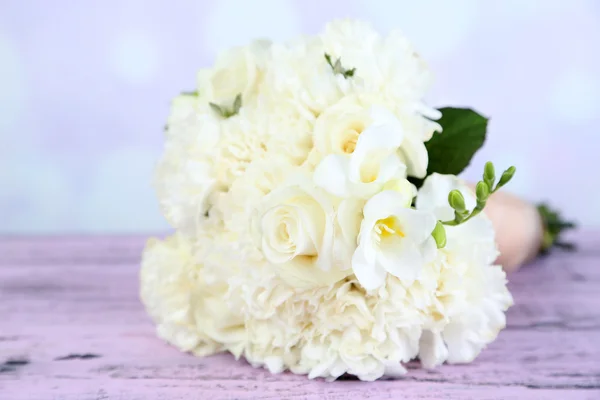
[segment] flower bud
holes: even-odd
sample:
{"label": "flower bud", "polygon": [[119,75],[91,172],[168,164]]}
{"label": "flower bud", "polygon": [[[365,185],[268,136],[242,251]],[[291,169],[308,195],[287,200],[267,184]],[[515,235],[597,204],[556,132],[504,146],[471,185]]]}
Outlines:
{"label": "flower bud", "polygon": [[462,194],[459,190],[453,190],[449,193],[448,197],[448,201],[451,207],[455,210],[459,212],[459,213],[465,211],[466,207],[465,206],[465,202],[464,198]]}
{"label": "flower bud", "polygon": [[497,188],[499,188],[503,186],[511,180],[514,175],[517,169],[513,166],[511,166],[503,173],[497,186]]}
{"label": "flower bud", "polygon": [[477,183],[476,188],[476,195],[478,202],[485,202],[488,198],[490,194],[490,188],[487,183],[481,181]]}
{"label": "flower bud", "polygon": [[437,221],[437,223],[434,229],[431,234],[435,241],[436,242],[437,248],[441,248],[445,247],[446,243],[446,234],[445,229],[441,221]]}
{"label": "flower bud", "polygon": [[488,185],[490,189],[493,188],[495,180],[495,169],[493,163],[488,161],[485,165],[484,170],[483,178],[484,182]]}

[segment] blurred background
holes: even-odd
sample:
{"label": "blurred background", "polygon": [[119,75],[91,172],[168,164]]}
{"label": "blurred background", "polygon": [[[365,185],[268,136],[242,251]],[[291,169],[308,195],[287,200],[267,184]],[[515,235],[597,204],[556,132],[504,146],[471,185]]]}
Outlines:
{"label": "blurred background", "polygon": [[499,169],[515,164],[519,171],[508,189],[533,201],[547,200],[584,226],[600,226],[600,180],[598,176],[600,150],[600,0],[415,1],[383,0],[106,0],[0,0],[0,233],[113,233],[158,232],[169,228],[160,214],[150,182],[153,167],[161,151],[162,133],[171,97],[194,87],[196,70],[212,63],[218,50],[263,36],[278,41],[303,33],[316,33],[332,18],[355,17],[370,20],[383,32],[395,27],[404,30],[436,74],[436,83],[427,101],[434,106],[471,106],[491,118],[487,143],[465,175],[476,180],[486,160],[493,160]]}

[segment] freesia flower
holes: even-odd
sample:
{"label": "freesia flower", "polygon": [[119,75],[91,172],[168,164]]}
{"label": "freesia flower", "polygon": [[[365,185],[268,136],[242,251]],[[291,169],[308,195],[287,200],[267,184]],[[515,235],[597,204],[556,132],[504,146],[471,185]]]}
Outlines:
{"label": "freesia flower", "polygon": [[407,169],[396,153],[402,143],[404,136],[401,124],[389,111],[375,106],[371,111],[372,123],[361,133],[356,142],[356,147],[350,155],[340,154],[331,154],[324,158],[317,167],[314,174],[315,183],[335,195],[344,198],[351,197],[368,198],[381,190],[386,183],[396,177],[404,177]]}
{"label": "freesia flower", "polygon": [[403,206],[406,202],[402,195],[395,191],[382,191],[371,198],[366,204],[363,212],[364,216],[359,235],[359,244],[352,260],[352,268],[358,280],[367,290],[376,289],[384,283],[387,273],[397,277],[408,285],[418,277],[424,264],[435,254],[436,247],[431,235],[436,223],[434,216],[430,213],[407,208]]}

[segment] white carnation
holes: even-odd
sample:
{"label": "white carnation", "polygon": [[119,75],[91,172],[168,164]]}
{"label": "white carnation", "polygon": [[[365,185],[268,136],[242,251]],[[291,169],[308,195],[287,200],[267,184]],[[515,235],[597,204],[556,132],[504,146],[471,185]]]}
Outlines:
{"label": "white carnation", "polygon": [[[448,362],[471,362],[486,345],[495,339],[499,331],[505,327],[505,312],[512,304],[512,298],[506,287],[505,274],[501,267],[492,264],[498,254],[496,248],[493,229],[490,222],[483,213],[471,220],[456,227],[446,226],[447,243],[437,261],[438,281],[435,298],[432,304],[430,325],[434,332],[423,342],[429,345],[422,348],[431,366],[439,364],[446,359],[441,355],[446,354]],[[467,208],[473,208],[475,204],[475,196],[465,184],[454,176],[434,174],[426,179],[417,197],[417,208],[435,213],[437,218],[444,220],[452,219],[452,210],[447,204],[447,194],[451,190],[460,190],[464,195]],[[446,342],[447,352],[440,348],[440,337]]]}
{"label": "white carnation", "polygon": [[164,215],[173,226],[186,232],[193,232],[196,222],[201,215],[205,213],[209,205],[209,198],[218,185],[215,173],[211,154],[216,150],[221,134],[221,127],[219,122],[210,111],[208,106],[199,102],[196,96],[190,95],[183,95],[178,97],[173,101],[166,131],[165,149],[157,168],[154,181],[158,199]]}
{"label": "white carnation", "polygon": [[191,242],[181,234],[177,234],[162,241],[151,239],[148,243],[143,255],[140,277],[140,295],[148,313],[154,320],[157,325],[157,332],[160,337],[184,351],[194,351],[204,354],[209,354],[220,350],[222,346],[217,340],[213,340],[206,334],[197,329],[195,311],[192,300],[196,295],[198,288],[197,274],[202,267],[195,263],[192,252]]}
{"label": "white carnation", "polygon": [[259,40],[252,43],[248,46],[242,47],[236,47],[221,53],[217,58],[215,67],[211,70],[201,70],[198,75],[198,92],[203,100],[212,102],[218,105],[230,105],[238,94],[241,96],[244,105],[252,104],[255,100],[264,76],[264,72],[270,58],[270,41]]}
{"label": "white carnation", "polygon": [[290,103],[300,106],[317,115],[340,99],[351,83],[346,81],[342,76],[334,74],[324,57],[325,51],[322,41],[317,37],[304,37],[287,44],[273,45],[272,50],[273,60],[268,71],[265,84],[265,94],[277,102]]}

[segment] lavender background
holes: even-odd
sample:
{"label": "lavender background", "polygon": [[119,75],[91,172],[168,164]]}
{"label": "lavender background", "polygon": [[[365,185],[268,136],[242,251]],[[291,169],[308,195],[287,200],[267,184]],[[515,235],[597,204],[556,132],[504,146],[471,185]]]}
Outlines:
{"label": "lavender background", "polygon": [[171,97],[193,87],[196,69],[210,64],[219,48],[244,43],[257,36],[280,40],[302,33],[315,33],[331,18],[351,16],[370,20],[383,31],[398,26],[406,32],[436,73],[437,81],[428,101],[434,105],[469,105],[492,117],[488,141],[465,176],[475,178],[488,158],[503,168],[514,163],[519,170],[509,189],[532,200],[547,199],[586,226],[600,225],[600,156],[600,2],[592,0],[414,1],[334,0],[168,1],[154,0],[0,0],[0,233],[129,232],[159,231],[167,227],[158,209],[150,183],[152,169],[161,149],[163,127]]}

